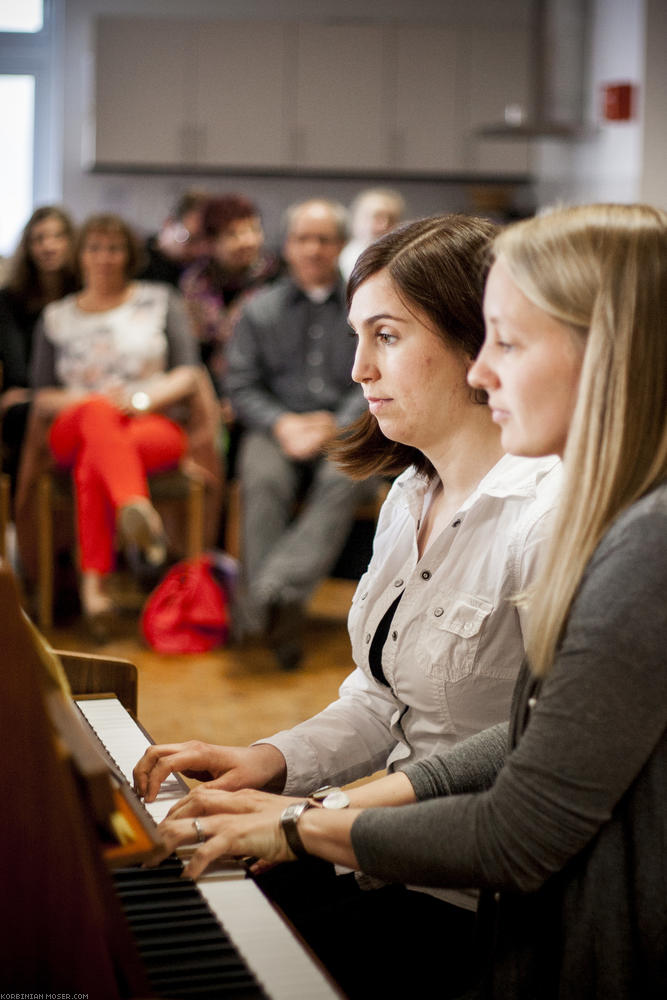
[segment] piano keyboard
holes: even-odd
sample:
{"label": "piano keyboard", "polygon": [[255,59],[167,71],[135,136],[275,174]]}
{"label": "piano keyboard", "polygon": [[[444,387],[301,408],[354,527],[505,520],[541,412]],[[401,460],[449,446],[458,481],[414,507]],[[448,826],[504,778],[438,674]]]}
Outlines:
{"label": "piano keyboard", "polygon": [[[340,995],[253,881],[245,876],[245,871],[240,865],[223,863],[213,871],[205,873],[196,883],[196,888],[206,901],[270,1000],[340,1000]],[[77,699],[78,707],[119,769],[132,786],[132,769],[150,744],[150,740],[116,698],[112,698]],[[178,777],[172,776],[163,783],[156,801],[144,806],[157,824],[163,819],[173,803],[184,794],[184,785]],[[197,996],[195,982],[188,995]],[[195,980],[195,970],[185,973]],[[170,864],[179,863],[170,858]],[[198,946],[192,945],[194,954]]]}

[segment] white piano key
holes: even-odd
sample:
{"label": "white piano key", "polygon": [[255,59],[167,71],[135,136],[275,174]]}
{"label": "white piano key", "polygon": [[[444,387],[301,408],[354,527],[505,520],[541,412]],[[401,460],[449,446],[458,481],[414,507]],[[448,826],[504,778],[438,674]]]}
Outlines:
{"label": "white piano key", "polygon": [[[272,1000],[340,1000],[341,996],[304,947],[252,880],[245,877],[245,869],[232,862],[222,862],[197,880],[198,888],[245,960]],[[133,768],[150,744],[150,740],[117,699],[113,698],[77,699],[77,704],[102,743],[129,783],[133,784]],[[145,806],[157,823],[165,816],[172,804],[184,794],[181,782],[172,777],[164,782],[156,802]],[[186,861],[188,852],[186,848],[182,853]]]}
{"label": "white piano key", "polygon": [[340,1000],[341,994],[337,992],[280,916],[263,895],[260,889],[249,879],[231,882],[209,879],[205,877],[196,884],[261,984],[273,1000]]}

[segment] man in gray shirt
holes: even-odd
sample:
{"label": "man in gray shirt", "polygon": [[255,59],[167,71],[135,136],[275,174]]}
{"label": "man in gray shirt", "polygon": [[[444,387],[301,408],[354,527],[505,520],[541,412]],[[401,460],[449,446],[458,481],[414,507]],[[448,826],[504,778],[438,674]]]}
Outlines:
{"label": "man in gray shirt", "polygon": [[[318,583],[334,566],[351,528],[356,507],[369,495],[369,484],[350,481],[324,456],[324,448],[342,429],[361,415],[366,406],[361,388],[350,380],[355,348],[348,325],[344,288],[338,269],[338,258],[345,241],[346,221],[343,207],[325,200],[309,200],[288,209],[284,253],[289,276],[254,296],[240,317],[229,348],[226,389],[243,432],[238,464],[241,487],[243,584],[236,610],[236,627],[246,633],[265,633],[282,669],[292,669],[301,663],[303,606]],[[295,517],[295,501],[303,501]]]}

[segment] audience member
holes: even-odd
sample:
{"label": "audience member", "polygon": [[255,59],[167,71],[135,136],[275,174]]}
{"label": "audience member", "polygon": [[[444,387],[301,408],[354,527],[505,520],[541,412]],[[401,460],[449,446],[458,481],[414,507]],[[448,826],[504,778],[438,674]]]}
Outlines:
{"label": "audience member", "polygon": [[141,265],[138,274],[140,280],[163,282],[178,287],[180,279],[185,269],[194,261],[207,252],[207,244],[203,229],[202,218],[203,209],[209,196],[206,192],[191,189],[180,197],[158,231],[147,239],[144,246],[146,259]]}
{"label": "audience member", "polygon": [[[348,480],[326,457],[323,450],[339,431],[359,416],[365,406],[362,392],[350,378],[354,349],[347,324],[344,291],[336,263],[346,235],[344,207],[324,200],[309,200],[288,209],[284,254],[289,275],[257,294],[244,306],[229,346],[226,385],[235,415],[244,429],[238,457],[242,512],[242,556],[244,585],[236,612],[236,627],[251,633],[265,633],[282,669],[297,667],[302,657],[303,608],[316,585],[334,565],[349,533],[358,503],[368,495],[368,485]],[[303,504],[294,518],[294,502],[302,494]]]}
{"label": "audience member", "polygon": [[255,290],[276,274],[278,262],[264,251],[264,235],[259,211],[252,201],[240,194],[232,193],[209,199],[205,205],[202,217],[203,232],[207,241],[208,255],[190,266],[182,275],[180,286],[189,308],[201,355],[201,359],[210,372],[216,387],[221,395],[225,368],[225,350],[231,335],[234,321],[249,293]]}
{"label": "audience member", "polygon": [[9,474],[14,493],[31,397],[28,372],[32,351],[35,325],[43,307],[78,288],[73,253],[74,229],[70,217],[60,207],[44,206],[35,210],[25,226],[10,267],[6,286],[0,289],[0,420],[2,424],[3,470]]}
{"label": "audience member", "polygon": [[[450,747],[467,736],[508,717],[511,694],[523,654],[524,614],[509,598],[528,586],[559,483],[560,469],[556,458],[530,460],[503,455],[499,432],[484,399],[468,387],[465,376],[483,340],[482,294],[485,254],[496,229],[491,223],[462,216],[444,216],[412,223],[381,238],[361,255],[349,283],[350,319],[358,337],[353,377],[364,386],[369,409],[334,453],[350,473],[399,475],[381,511],[371,563],[353,598],[349,626],[356,669],[343,683],[339,698],[314,718],[247,749],[190,744],[152,748],[134,772],[138,786],[151,799],[170,769],[210,771],[214,788],[276,788],[291,794],[306,794],[323,785],[350,782],[385,768],[391,771]],[[354,898],[360,893],[354,876],[339,878],[310,868],[305,872],[276,870],[263,877],[263,887],[301,927],[343,890]],[[450,988],[461,986],[459,972],[472,942],[474,897],[456,891],[438,899],[416,894],[401,898],[412,910],[412,924],[431,936],[436,915],[458,943],[457,962],[450,962]]]}
{"label": "audience member", "polygon": [[186,432],[173,418],[198,388],[199,374],[193,340],[181,295],[166,285],[132,280],[140,252],[133,233],[121,218],[105,214],[90,217],[82,226],[76,251],[83,281],[82,290],[48,306],[38,323],[32,369],[35,410],[51,421],[49,444],[57,464],[72,469],[75,488],[82,608],[96,637],[105,638],[113,605],[104,585],[113,565],[116,533],[126,546],[137,546],[149,565],[160,567],[166,555],[162,521],[150,500],[146,475],[176,466],[186,451]]}
{"label": "audience member", "polygon": [[[201,841],[188,868],[194,876],[216,855],[257,857],[261,866],[307,853],[361,869],[370,876],[431,886],[478,886],[483,892],[478,911],[478,997],[523,1000],[545,997],[602,1000],[663,997],[667,978],[667,874],[663,846],[667,838],[667,674],[665,670],[667,554],[667,214],[645,205],[597,205],[558,210],[511,226],[498,237],[485,295],[486,341],[468,376],[471,385],[485,391],[505,449],[518,455],[562,454],[565,474],[562,496],[534,586],[521,596],[528,607],[527,658],[517,682],[510,721],[374,783],[393,808],[333,810],[308,800],[283,809],[284,799],[256,792],[197,791],[162,826],[166,851],[193,838],[193,815]],[[352,922],[343,910],[326,924],[325,958],[357,957],[351,996],[423,994],[446,987],[453,952],[444,932],[437,946],[410,941],[409,915],[387,909]],[[395,963],[371,945],[379,930],[380,943],[395,938],[402,951]],[[221,808],[237,815],[209,816]]]}
{"label": "audience member", "polygon": [[369,244],[392,229],[402,221],[405,214],[405,203],[401,194],[397,191],[387,188],[372,188],[360,192],[350,206],[350,218],[351,238],[341,252],[339,266],[344,278],[348,279],[359,255]]}

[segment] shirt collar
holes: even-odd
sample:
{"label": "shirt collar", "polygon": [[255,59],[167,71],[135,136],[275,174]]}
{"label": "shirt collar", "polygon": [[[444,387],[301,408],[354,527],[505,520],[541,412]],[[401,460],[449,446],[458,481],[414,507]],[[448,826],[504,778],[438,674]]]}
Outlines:
{"label": "shirt collar", "polygon": [[[344,285],[342,279],[337,281],[323,301],[328,302],[334,300],[344,307],[346,304]],[[289,296],[291,301],[296,302],[301,301],[314,302],[302,288],[295,283],[290,277],[288,280],[291,287]]]}
{"label": "shirt collar", "polygon": [[[535,496],[539,481],[561,463],[557,456],[550,456],[543,458],[525,458],[505,454],[487,473],[460,508],[461,512],[469,510],[481,496],[486,496],[506,499],[513,496],[526,497]],[[439,481],[435,476],[430,482],[422,476],[415,475],[414,468],[409,468],[395,480],[395,502],[411,511],[416,517],[420,516],[426,494],[433,491]]]}

